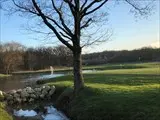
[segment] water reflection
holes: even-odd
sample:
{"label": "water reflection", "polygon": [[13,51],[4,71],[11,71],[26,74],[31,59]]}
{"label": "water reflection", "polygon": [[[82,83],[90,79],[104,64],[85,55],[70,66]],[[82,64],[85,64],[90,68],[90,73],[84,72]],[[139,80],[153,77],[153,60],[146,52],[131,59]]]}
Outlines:
{"label": "water reflection", "polygon": [[42,75],[34,76],[30,76],[30,78],[28,79],[25,80],[41,80],[53,78],[57,77],[64,76],[64,74],[45,74],[47,75]]}
{"label": "water reflection", "polygon": [[20,76],[13,76],[2,78],[0,78],[0,90],[4,91],[8,91],[13,89],[24,88],[25,86],[25,85],[22,81],[25,77],[26,76],[22,76],[18,75]]}
{"label": "water reflection", "polygon": [[37,112],[33,110],[21,110],[23,109],[18,110],[14,110],[14,113],[12,113],[16,116],[21,117],[27,117],[31,119],[34,117],[38,117],[43,119],[44,120],[69,120],[63,113],[59,111],[55,108],[52,106],[46,106],[45,109],[46,109],[46,113],[41,112]]}
{"label": "water reflection", "polygon": [[42,112],[37,112],[34,110],[21,110],[23,109],[18,110],[14,110],[14,113],[12,113],[16,116],[21,117],[27,117],[31,119],[31,118],[35,117],[39,117],[44,119],[45,120],[69,120],[63,113],[59,111],[55,108],[52,106],[47,106],[43,108],[46,109],[46,113]]}

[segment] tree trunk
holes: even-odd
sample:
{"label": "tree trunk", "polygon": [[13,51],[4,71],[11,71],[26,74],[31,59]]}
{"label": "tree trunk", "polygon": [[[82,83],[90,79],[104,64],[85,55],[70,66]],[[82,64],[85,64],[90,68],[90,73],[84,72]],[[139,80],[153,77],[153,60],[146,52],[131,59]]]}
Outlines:
{"label": "tree trunk", "polygon": [[81,51],[79,52],[75,52],[74,50],[73,55],[73,66],[74,80],[74,91],[76,95],[84,86],[84,84],[82,72],[82,62],[81,55]]}

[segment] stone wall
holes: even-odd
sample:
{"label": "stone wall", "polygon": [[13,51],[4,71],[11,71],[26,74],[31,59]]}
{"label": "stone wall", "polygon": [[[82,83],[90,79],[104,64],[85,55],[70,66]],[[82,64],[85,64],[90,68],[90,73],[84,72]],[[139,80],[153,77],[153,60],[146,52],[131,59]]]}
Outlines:
{"label": "stone wall", "polygon": [[55,91],[55,86],[51,86],[45,85],[44,86],[33,88],[29,87],[23,88],[25,89],[12,90],[6,93],[2,93],[4,94],[4,98],[7,102],[9,104],[16,104],[25,103],[29,103],[33,102],[37,100],[51,99],[51,98]]}

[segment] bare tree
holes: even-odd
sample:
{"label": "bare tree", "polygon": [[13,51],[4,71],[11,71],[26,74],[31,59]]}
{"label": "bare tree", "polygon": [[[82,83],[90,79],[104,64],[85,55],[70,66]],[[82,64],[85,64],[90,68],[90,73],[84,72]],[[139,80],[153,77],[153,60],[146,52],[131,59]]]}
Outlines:
{"label": "bare tree", "polygon": [[14,42],[10,42],[10,43],[3,44],[2,47],[1,51],[0,52],[2,54],[1,56],[2,64],[6,73],[6,74],[10,74],[12,72],[16,70],[22,65],[23,65],[23,55],[25,47],[22,45],[18,43]]}
{"label": "bare tree", "polygon": [[[9,2],[8,3],[8,4],[12,2],[14,5],[13,7],[11,4],[9,12],[13,13],[17,12],[22,14],[19,14],[26,17],[29,17],[31,22],[36,25],[36,28],[39,27],[38,29],[33,29],[32,27],[32,31],[36,31],[37,32],[46,34],[49,38],[49,36],[53,37],[53,35],[55,35],[57,39],[65,45],[72,51],[73,55],[73,61],[74,83],[74,89],[76,94],[80,89],[84,87],[84,84],[82,72],[82,63],[81,56],[82,48],[87,45],[90,45],[94,43],[102,41],[102,37],[103,39],[105,34],[101,34],[101,36],[95,28],[95,26],[98,26],[102,21],[106,20],[107,13],[106,9],[107,7],[107,3],[111,0],[5,0]],[[136,0],[114,0],[124,3],[122,2],[129,4],[133,9],[136,14],[145,15],[146,15],[150,12],[151,8],[150,3],[149,4],[145,2]],[[93,34],[87,35],[87,39],[86,37],[86,33],[88,33],[95,30],[95,32]],[[42,26],[45,31],[46,32],[40,32],[39,29],[42,29]],[[97,36],[95,40],[92,36],[95,38],[95,34]],[[107,38],[104,39],[108,39],[108,36]],[[38,20],[39,22],[36,21]],[[47,31],[50,30],[49,32]]]}

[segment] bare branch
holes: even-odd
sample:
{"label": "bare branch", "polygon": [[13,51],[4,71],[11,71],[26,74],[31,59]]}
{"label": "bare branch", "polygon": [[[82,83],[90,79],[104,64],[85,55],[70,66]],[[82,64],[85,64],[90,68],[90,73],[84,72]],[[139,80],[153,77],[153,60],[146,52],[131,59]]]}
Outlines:
{"label": "bare branch", "polygon": [[64,0],[67,4],[68,2],[68,4],[73,16],[75,16],[75,7],[72,3],[72,0]]}
{"label": "bare branch", "polygon": [[[15,1],[16,0],[12,0],[15,6],[17,6],[19,8],[31,13],[36,15],[39,16],[41,15],[35,11],[33,11],[30,9],[23,6],[19,6]],[[47,19],[51,20],[54,24],[64,32],[67,34],[69,33],[63,28],[53,19],[46,15],[44,15]]]}
{"label": "bare branch", "polygon": [[112,35],[112,34],[113,33],[109,34],[109,31],[107,31],[92,41],[88,40],[87,43],[85,43],[82,47],[82,48],[88,46],[92,45],[96,43],[98,45],[100,43],[104,42],[109,41]]}
{"label": "bare branch", "polygon": [[[100,32],[95,32],[93,35],[92,32],[99,28],[103,29],[102,28],[102,24],[106,23],[108,19],[106,8],[105,11],[100,10],[100,8],[106,4],[108,0],[57,0],[53,0],[45,1],[41,4],[38,3],[43,1],[35,0],[28,0],[24,1],[18,0],[9,0],[12,1],[16,7],[15,8],[9,7],[14,11],[10,11],[15,13],[17,12],[21,12],[23,16],[24,14],[22,13],[31,13],[32,17],[37,20],[41,20],[45,23],[45,25],[52,30],[50,31],[56,34],[54,34],[62,43],[62,40],[65,44],[69,44],[74,47],[68,40],[74,41],[77,46],[83,46],[89,38],[90,42],[88,43],[90,43],[96,39],[97,34],[103,34]],[[116,0],[116,1],[120,1],[122,3],[126,3],[132,7],[133,12],[140,14],[142,16],[147,14],[150,9],[151,9],[149,5],[146,6],[145,3],[140,3],[139,1],[135,0],[123,0],[125,1],[120,0]],[[33,1],[37,1],[35,3],[39,9],[39,11],[33,3]],[[41,29],[39,25],[36,25],[38,29],[36,29],[41,31]],[[45,31],[45,29],[42,30],[46,33],[49,31]],[[41,18],[42,19],[37,19],[37,18]],[[106,30],[105,28],[104,31]],[[84,37],[85,34],[86,36]]]}
{"label": "bare branch", "polygon": [[86,7],[82,10],[82,12],[83,14],[87,12],[88,9],[94,5],[97,1],[95,0],[93,1]]}
{"label": "bare branch", "polygon": [[61,35],[66,38],[72,41],[72,38],[66,35],[61,32],[60,33]]}
{"label": "bare branch", "polygon": [[59,16],[61,22],[63,26],[66,30],[70,36],[73,36],[73,33],[71,31],[66,25],[62,16],[62,14],[57,8],[55,5],[54,0],[50,0],[52,1],[53,8],[55,9]]}
{"label": "bare branch", "polygon": [[84,25],[81,26],[81,30],[82,29],[89,26],[89,22],[93,21],[92,20],[92,18],[89,18]]}
{"label": "bare branch", "polygon": [[132,0],[125,0],[125,3],[126,1],[129,5],[133,6],[131,7],[135,9],[136,10],[132,12],[135,12],[135,14],[139,13],[141,16],[145,16],[149,14],[151,11],[152,7],[150,6],[151,4],[150,3],[156,0],[151,0],[151,2],[147,5],[143,6],[145,7],[140,6],[137,4],[135,4],[137,3],[132,1]]}
{"label": "bare branch", "polygon": [[[88,9],[95,3],[97,3],[93,1],[93,2],[84,9],[82,16],[83,17],[94,12],[103,6],[108,0],[104,0],[100,5],[93,9],[87,12]],[[98,1],[100,2],[102,0]],[[96,1],[97,0],[95,0],[95,1]]]}
{"label": "bare branch", "polygon": [[32,2],[35,8],[43,20],[46,25],[53,31],[59,40],[69,48],[72,50],[73,50],[73,46],[68,43],[68,42],[63,39],[57,31],[48,21],[45,16],[42,12],[41,9],[40,9],[35,1],[36,0],[32,0]]}
{"label": "bare branch", "polygon": [[80,9],[82,11],[84,7],[87,3],[88,0],[85,0]]}

